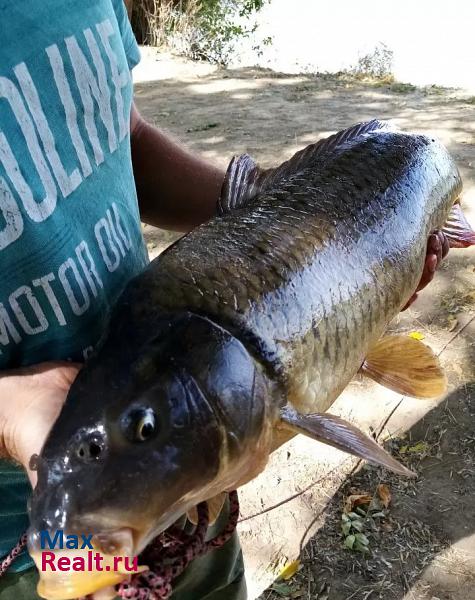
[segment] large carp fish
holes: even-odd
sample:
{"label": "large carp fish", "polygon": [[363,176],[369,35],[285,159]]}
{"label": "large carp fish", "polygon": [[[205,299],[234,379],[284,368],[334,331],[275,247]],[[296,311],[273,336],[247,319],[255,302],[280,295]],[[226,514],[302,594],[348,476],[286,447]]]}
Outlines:
{"label": "large carp fish", "polygon": [[[475,242],[458,204],[462,183],[456,167],[443,145],[430,137],[399,132],[383,122],[373,121],[352,127],[306,148],[276,169],[261,170],[248,155],[233,159],[228,170],[219,204],[219,215],[176,242],[127,285],[112,313],[101,345],[79,374],[37,461],[38,481],[30,507],[29,551],[40,567],[40,532],[88,533],[108,564],[115,555],[136,557],[152,539],[201,501],[219,498],[262,472],[272,451],[295,434],[302,433],[407,476],[410,472],[356,427],[326,411],[358,371],[402,393],[432,398],[445,392],[445,378],[433,353],[421,342],[406,336],[383,336],[387,326],[412,296],[422,275],[428,235],[443,228],[453,246],[467,246]],[[40,572],[39,595],[52,599],[76,598],[120,581],[126,576],[118,572]]]}

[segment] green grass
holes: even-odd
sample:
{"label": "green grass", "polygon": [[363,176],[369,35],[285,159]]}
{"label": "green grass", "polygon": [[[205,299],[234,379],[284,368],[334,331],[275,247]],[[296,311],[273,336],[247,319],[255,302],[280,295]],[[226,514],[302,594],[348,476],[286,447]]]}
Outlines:
{"label": "green grass", "polygon": [[417,87],[415,85],[408,83],[399,82],[395,82],[391,84],[390,84],[389,88],[392,92],[405,94],[403,93],[410,93],[416,91]]}

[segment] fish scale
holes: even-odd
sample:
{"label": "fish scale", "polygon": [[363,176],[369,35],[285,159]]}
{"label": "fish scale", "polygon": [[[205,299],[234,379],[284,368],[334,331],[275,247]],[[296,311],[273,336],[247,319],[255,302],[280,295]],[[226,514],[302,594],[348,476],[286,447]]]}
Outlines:
{"label": "fish scale", "polygon": [[[297,409],[307,412],[327,409],[359,368],[370,345],[376,340],[411,295],[421,275],[426,239],[431,230],[442,226],[449,211],[454,189],[459,186],[458,176],[449,177],[453,166],[440,145],[425,137],[389,132],[377,133],[367,136],[318,170],[318,164],[289,179],[277,190],[267,190],[246,205],[212,221],[186,236],[150,266],[146,285],[153,289],[153,306],[168,310],[188,309],[218,320],[255,351],[261,360],[277,374]],[[430,181],[440,181],[439,168],[445,169],[445,201],[441,207],[430,205],[436,196]],[[198,294],[194,281],[200,282]],[[307,380],[306,390],[300,383]]]}
{"label": "fish scale", "polygon": [[[475,236],[456,203],[462,187],[456,166],[442,145],[428,137],[401,133],[378,121],[357,125],[308,147],[275,169],[261,170],[247,154],[231,160],[218,204],[218,215],[172,245],[127,285],[112,312],[103,340],[72,385],[64,406],[35,465],[39,474],[30,509],[29,551],[39,565],[42,556],[38,544],[42,527],[91,532],[107,565],[119,554],[137,557],[149,542],[187,512],[192,520],[194,507],[205,500],[216,516],[221,509],[224,495],[257,476],[265,468],[270,452],[298,432],[408,477],[415,475],[357,427],[326,411],[358,371],[400,393],[429,398],[440,396],[446,389],[446,379],[431,349],[408,336],[382,336],[388,324],[414,293],[424,266],[428,235],[443,226],[452,246],[463,247],[475,244]],[[41,573],[39,591],[50,600],[83,596],[124,578],[121,573],[90,572],[86,577],[73,573]]]}

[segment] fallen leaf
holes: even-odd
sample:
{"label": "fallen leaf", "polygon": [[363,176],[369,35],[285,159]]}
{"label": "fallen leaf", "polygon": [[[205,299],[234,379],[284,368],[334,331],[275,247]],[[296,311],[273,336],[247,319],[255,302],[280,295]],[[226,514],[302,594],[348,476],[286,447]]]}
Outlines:
{"label": "fallen leaf", "polygon": [[420,332],[416,331],[413,331],[408,334],[409,336],[410,337],[416,340],[422,340],[426,337]]}
{"label": "fallen leaf", "polygon": [[369,493],[365,492],[364,493],[356,494],[349,495],[345,500],[344,509],[345,513],[351,513],[355,507],[362,505],[366,505],[371,503],[372,497]]}
{"label": "fallen leaf", "polygon": [[448,329],[448,331],[451,332],[455,330],[458,325],[458,320],[456,316],[451,314],[447,317]]}
{"label": "fallen leaf", "polygon": [[293,577],[298,570],[300,565],[300,560],[295,560],[286,565],[282,570],[279,575],[279,579],[289,580],[289,579]]}
{"label": "fallen leaf", "polygon": [[388,508],[391,502],[391,493],[388,485],[384,484],[379,484],[377,487],[377,493],[379,497],[384,508]]}

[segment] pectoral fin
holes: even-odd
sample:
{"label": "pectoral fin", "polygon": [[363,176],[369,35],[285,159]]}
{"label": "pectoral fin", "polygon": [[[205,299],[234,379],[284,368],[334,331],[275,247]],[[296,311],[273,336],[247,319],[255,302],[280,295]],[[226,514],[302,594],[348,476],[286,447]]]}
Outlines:
{"label": "pectoral fin", "polygon": [[329,413],[301,414],[289,407],[285,407],[281,412],[281,427],[283,427],[302,434],[378,465],[382,466],[401,475],[415,477],[414,473],[401,464],[373,440],[358,429],[353,425],[338,417]]}
{"label": "pectoral fin", "polygon": [[[224,504],[227,496],[227,492],[223,492],[211,498],[206,500],[208,506],[209,522],[210,525],[214,524],[222,510]],[[196,507],[194,507],[187,512],[188,519],[194,524],[197,524],[198,518]]]}
{"label": "pectoral fin", "polygon": [[442,230],[449,241],[450,248],[463,248],[475,245],[475,232],[471,227],[466,218],[459,203],[457,201],[452,208],[447,221]]}
{"label": "pectoral fin", "polygon": [[447,384],[446,378],[440,366],[438,359],[430,348],[421,342],[408,336],[388,336],[380,340],[369,352],[360,370],[365,375],[396,392],[406,395],[422,398],[433,398],[445,393]]}

